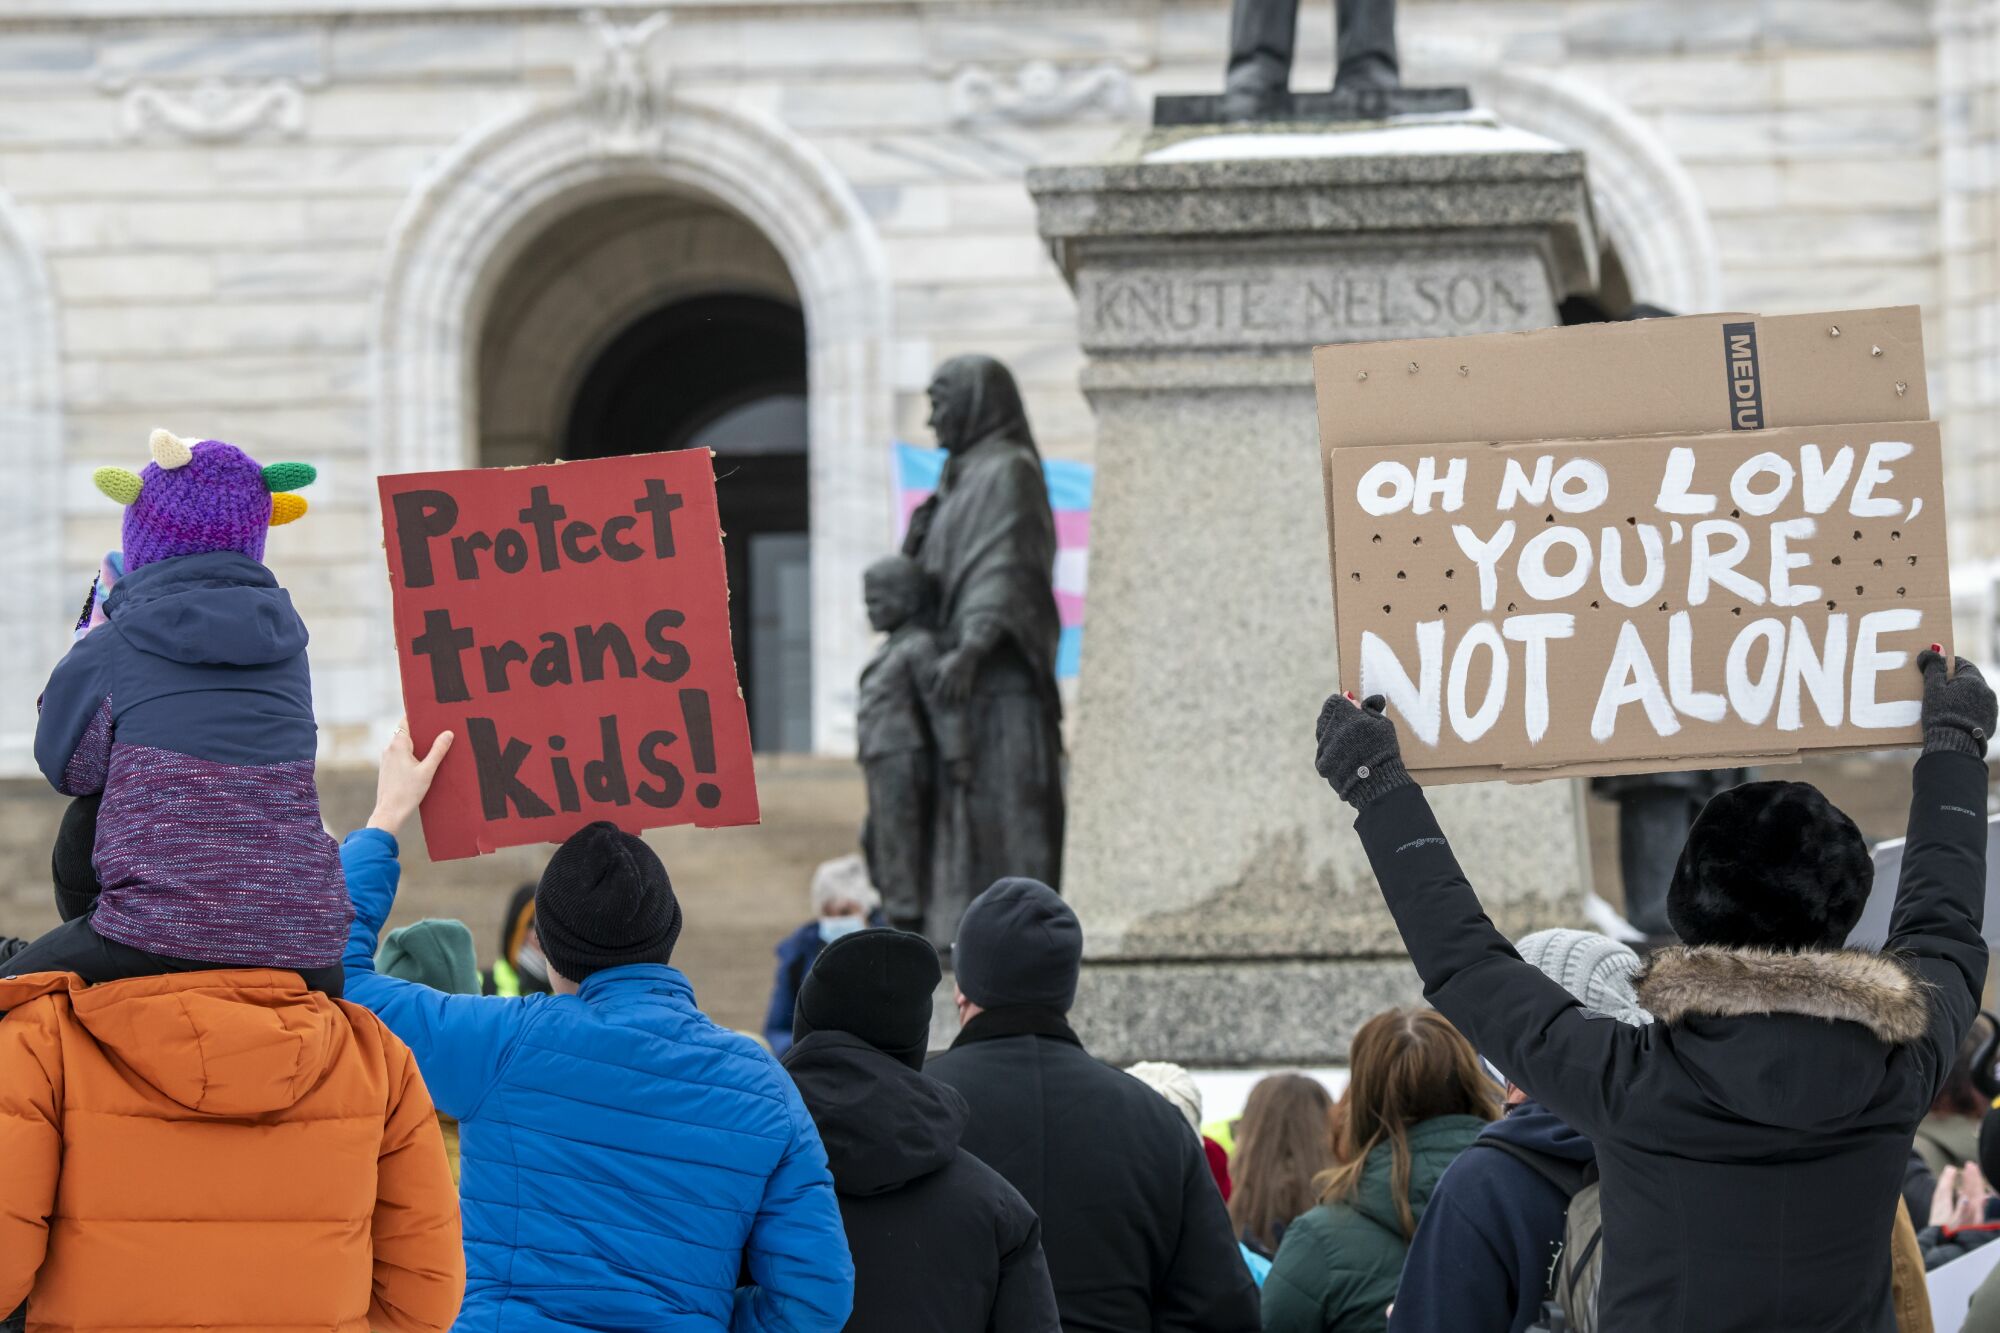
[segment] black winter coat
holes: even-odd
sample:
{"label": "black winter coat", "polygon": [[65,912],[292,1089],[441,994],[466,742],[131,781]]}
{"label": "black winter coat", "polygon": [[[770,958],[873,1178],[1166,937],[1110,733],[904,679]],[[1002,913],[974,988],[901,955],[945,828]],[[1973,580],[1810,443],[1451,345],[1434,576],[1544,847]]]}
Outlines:
{"label": "black winter coat", "polygon": [[1388,1324],[1389,1333],[1523,1333],[1540,1319],[1552,1264],[1562,1248],[1570,1195],[1534,1166],[1490,1145],[1500,1142],[1549,1160],[1578,1176],[1596,1159],[1593,1145],[1545,1108],[1531,1101],[1512,1107],[1504,1118],[1485,1127],[1476,1146],[1458,1155],[1430,1195],[1409,1248]]}
{"label": "black winter coat", "polygon": [[850,1333],[1056,1333],[1059,1325],[1035,1213],[1007,1181],[960,1146],[968,1111],[960,1094],[846,1032],[821,1031],[793,1045],[783,1057],[825,1145],[856,1275],[852,1315],[844,1327]]}
{"label": "black winter coat", "polygon": [[1601,1174],[1604,1246],[1599,1326],[1622,1333],[1879,1333],[1894,1328],[1888,1234],[1913,1135],[1975,1014],[1988,956],[1980,932],[1985,880],[1985,765],[1965,754],[1935,753],[1918,760],[1902,879],[1885,954],[1699,949],[1664,950],[1640,980],[1639,999],[1659,1020],[1641,1029],[1586,1012],[1568,992],[1522,960],[1485,917],[1419,787],[1396,789],[1364,809],[1356,826],[1429,998],[1507,1077],[1596,1144]]}
{"label": "black winter coat", "polygon": [[1258,1291],[1248,1272],[1202,1147],[1181,1115],[1153,1089],[1090,1056],[1059,1013],[1012,1007],[976,1014],[948,1051],[931,1059],[926,1072],[961,1091],[972,1110],[963,1145],[1010,1180],[1042,1218],[1045,1250],[1065,1333],[1254,1333],[1260,1326]]}

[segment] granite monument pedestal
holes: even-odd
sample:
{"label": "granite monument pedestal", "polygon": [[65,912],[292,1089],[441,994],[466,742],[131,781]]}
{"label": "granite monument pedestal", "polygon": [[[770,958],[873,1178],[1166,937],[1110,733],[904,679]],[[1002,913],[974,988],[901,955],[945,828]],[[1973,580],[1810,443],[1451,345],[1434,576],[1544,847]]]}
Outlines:
{"label": "granite monument pedestal", "polygon": [[[1073,1018],[1091,1051],[1113,1061],[1160,1057],[1213,1067],[1342,1062],[1355,1027],[1383,1007],[1418,1000],[1421,989],[1370,874],[1347,810],[1313,771],[1313,722],[1338,673],[1310,354],[1315,343],[1507,331],[1552,325],[1562,296],[1594,287],[1597,244],[1580,154],[1477,116],[1374,128],[1155,131],[1117,159],[1031,172],[1040,229],[1077,295],[1086,391],[1099,428],[1088,631],[1074,733],[1064,891],[1085,925],[1085,974]],[[1432,797],[1493,918],[1509,934],[1579,921],[1589,873],[1578,783],[1441,787]]]}

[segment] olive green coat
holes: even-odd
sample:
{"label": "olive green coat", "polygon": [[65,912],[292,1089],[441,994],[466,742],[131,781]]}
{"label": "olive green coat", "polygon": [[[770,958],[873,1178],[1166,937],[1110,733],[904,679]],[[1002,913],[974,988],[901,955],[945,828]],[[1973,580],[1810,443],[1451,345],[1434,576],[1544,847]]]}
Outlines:
{"label": "olive green coat", "polygon": [[[1391,1193],[1391,1149],[1385,1142],[1370,1152],[1357,1193],[1351,1201],[1319,1205],[1287,1227],[1272,1269],[1262,1289],[1262,1326],[1266,1333],[1386,1333],[1388,1308],[1395,1295],[1408,1246]],[[1414,1218],[1420,1220],[1434,1188],[1448,1165],[1475,1140],[1485,1122],[1472,1116],[1451,1115],[1423,1122],[1410,1131],[1411,1167],[1409,1200]]]}

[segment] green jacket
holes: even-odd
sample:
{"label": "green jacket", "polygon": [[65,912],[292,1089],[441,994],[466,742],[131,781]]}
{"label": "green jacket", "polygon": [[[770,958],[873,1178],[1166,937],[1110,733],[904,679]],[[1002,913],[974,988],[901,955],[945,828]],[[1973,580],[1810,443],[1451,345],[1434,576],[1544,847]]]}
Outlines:
{"label": "green jacket", "polygon": [[[1273,1268],[1262,1289],[1262,1326],[1266,1333],[1386,1333],[1388,1308],[1395,1296],[1408,1245],[1400,1228],[1390,1188],[1392,1154],[1386,1142],[1370,1152],[1356,1197],[1351,1201],[1319,1205],[1286,1228]],[[1452,1115],[1425,1121],[1410,1131],[1411,1167],[1409,1202],[1415,1219],[1420,1219],[1436,1184],[1450,1163],[1472,1143],[1486,1123],[1472,1116]]]}

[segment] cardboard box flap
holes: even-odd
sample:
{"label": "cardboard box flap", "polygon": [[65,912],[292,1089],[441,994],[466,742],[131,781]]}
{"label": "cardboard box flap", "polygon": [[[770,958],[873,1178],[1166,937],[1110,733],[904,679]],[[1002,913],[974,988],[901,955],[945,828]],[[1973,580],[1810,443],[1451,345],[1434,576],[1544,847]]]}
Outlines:
{"label": "cardboard box flap", "polygon": [[1930,416],[1919,311],[1907,307],[1781,316],[1714,314],[1453,338],[1326,345],[1313,350],[1322,442],[1326,449],[1466,441],[1510,442],[1652,434],[1698,435],[1735,429],[1924,421]]}

